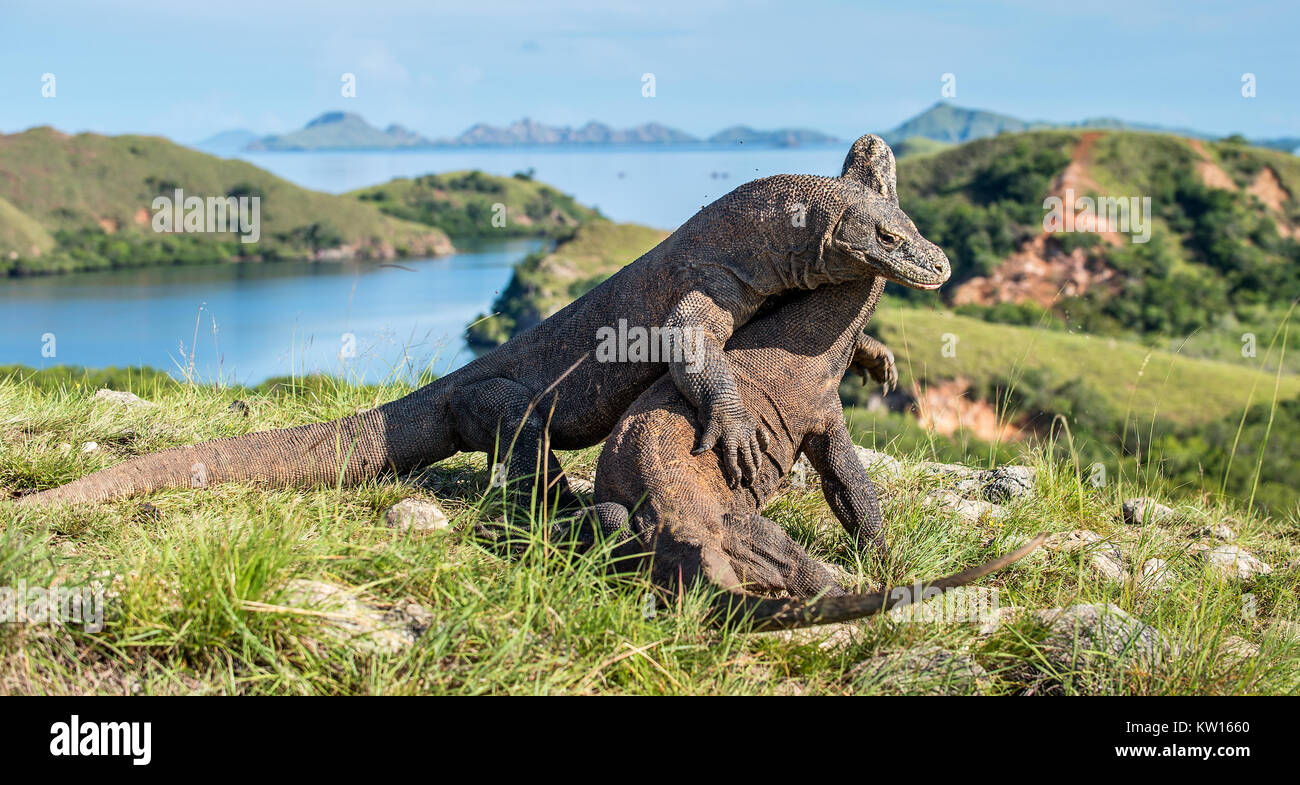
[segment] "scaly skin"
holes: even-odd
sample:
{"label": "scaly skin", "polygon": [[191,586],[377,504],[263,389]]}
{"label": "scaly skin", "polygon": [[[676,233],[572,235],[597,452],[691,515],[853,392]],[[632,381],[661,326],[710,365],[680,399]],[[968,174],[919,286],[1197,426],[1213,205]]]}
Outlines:
{"label": "scaly skin", "polygon": [[[858,460],[843,417],[837,384],[849,366],[889,386],[898,381],[891,351],[861,331],[873,311],[885,281],[877,277],[806,293],[746,325],[733,336],[726,353],[743,403],[770,433],[753,487],[732,487],[716,454],[690,455],[697,427],[697,413],[667,378],[653,384],[630,408],[608,439],[597,466],[593,515],[580,526],[598,525],[603,536],[616,538],[620,557],[640,554],[657,586],[672,591],[702,580],[723,589],[717,608],[718,620],[760,630],[803,626],[859,618],[912,600],[916,586],[865,595],[849,595],[815,559],[761,512],[802,452],[819,472],[827,504],[861,549],[869,544],[884,552],[882,518],[874,486]],[[922,585],[920,591],[941,591],[970,582],[1012,562],[1035,548],[1041,539],[1023,549],[960,574]],[[764,599],[754,593],[788,592],[794,600]],[[578,539],[589,540],[593,533],[580,529]]]}
{"label": "scaly skin", "polygon": [[[878,276],[917,288],[936,288],[950,273],[946,256],[920,235],[896,202],[893,153],[879,137],[867,135],[853,144],[840,177],[778,175],[744,184],[703,209],[653,249],[545,321],[462,368],[402,398],[355,417],[180,447],[132,459],[58,488],[19,497],[19,505],[114,499],[167,487],[247,481],[276,487],[358,483],[388,471],[405,471],[436,462],[462,450],[482,451],[507,464],[507,477],[517,501],[541,509],[574,503],[552,449],[579,449],[602,441],[629,404],[666,371],[698,413],[702,428],[696,450],[717,449],[731,481],[752,483],[767,434],[744,406],[723,350],[724,343],[770,299],[787,292],[840,285]],[[605,329],[616,328],[621,318],[633,327],[672,328],[694,340],[693,351],[654,362],[601,362],[595,357]]]}

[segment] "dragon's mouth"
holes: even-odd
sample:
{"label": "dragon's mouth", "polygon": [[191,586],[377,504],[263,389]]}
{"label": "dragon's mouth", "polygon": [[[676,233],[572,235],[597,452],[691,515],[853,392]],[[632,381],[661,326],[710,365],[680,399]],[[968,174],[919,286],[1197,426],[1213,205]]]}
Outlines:
{"label": "dragon's mouth", "polygon": [[930,291],[940,288],[949,277],[910,261],[902,264],[882,262],[871,255],[866,248],[846,244],[845,249],[855,258],[889,280],[912,289]]}

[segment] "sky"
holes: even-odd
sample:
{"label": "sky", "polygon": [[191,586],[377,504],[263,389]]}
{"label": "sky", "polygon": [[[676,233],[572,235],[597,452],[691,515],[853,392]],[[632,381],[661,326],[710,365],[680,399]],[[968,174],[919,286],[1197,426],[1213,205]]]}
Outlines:
{"label": "sky", "polygon": [[[525,116],[554,125],[579,125],[592,119],[622,128],[652,120],[703,136],[731,125],[814,128],[847,138],[892,127],[943,98],[944,74],[952,74],[953,103],[1040,121],[1065,122],[1101,115],[1219,134],[1238,132],[1257,138],[1300,135],[1300,2],[1041,2],[743,2],[657,0],[649,3],[500,0],[425,2],[286,0],[195,2],[0,0],[0,132],[50,124],[67,132],[148,133],[192,143],[222,130],[242,128],[265,134],[292,131],[326,110],[353,111],[380,127],[396,122],[429,137],[455,136],[476,121],[503,125]],[[345,72],[356,76],[356,97],[340,94]],[[1254,74],[1255,98],[1242,97],[1243,74]],[[643,96],[643,75],[654,74],[654,97]],[[46,97],[47,74],[53,75],[54,96]]]}

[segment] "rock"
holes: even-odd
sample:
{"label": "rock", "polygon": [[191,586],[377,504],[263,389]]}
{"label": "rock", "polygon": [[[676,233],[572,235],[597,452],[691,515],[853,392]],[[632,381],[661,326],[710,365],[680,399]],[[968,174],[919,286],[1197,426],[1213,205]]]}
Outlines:
{"label": "rock", "polygon": [[591,497],[594,495],[594,482],[590,479],[579,477],[567,477],[568,483],[570,488],[574,493]]}
{"label": "rock", "polygon": [[1005,514],[1005,510],[998,505],[985,501],[971,500],[963,498],[951,490],[940,490],[935,493],[927,495],[923,502],[937,506],[941,509],[955,515],[964,522],[974,524],[986,519],[993,520],[1002,518]]}
{"label": "rock", "polygon": [[854,665],[846,676],[860,693],[947,695],[977,693],[990,682],[988,672],[969,656],[953,652],[934,646],[922,647],[882,653]]}
{"label": "rock", "polygon": [[1235,539],[1236,535],[1234,531],[1227,525],[1221,523],[1206,527],[1196,532],[1195,536],[1200,537],[1207,537],[1226,542]]}
{"label": "rock", "polygon": [[1082,552],[1088,560],[1089,565],[1100,575],[1110,580],[1121,580],[1126,576],[1125,557],[1119,547],[1099,534],[1089,530],[1076,530],[1049,535],[1043,546],[1051,552],[1067,553]]}
{"label": "rock", "polygon": [[1099,603],[1040,610],[1033,613],[1048,629],[1041,643],[1041,650],[1050,670],[1047,678],[1058,683],[1068,681],[1085,693],[1105,692],[1113,688],[1113,667],[1117,665],[1150,671],[1167,660],[1172,650],[1170,644],[1159,631],[1112,604]]}
{"label": "rock", "polygon": [[98,450],[99,446],[97,443],[92,441],[81,444],[80,451],[83,453],[90,453]]}
{"label": "rock", "polygon": [[873,480],[882,479],[893,479],[902,475],[904,471],[903,464],[897,459],[885,453],[855,445],[854,449],[859,461]]}
{"label": "rock", "polygon": [[1238,662],[1258,656],[1260,647],[1237,636],[1229,636],[1221,641],[1218,651],[1221,657],[1229,662]]}
{"label": "rock", "polygon": [[1003,504],[1032,495],[1036,478],[1036,469],[1032,467],[1018,466],[1003,466],[982,472],[976,480],[982,487],[983,496],[987,501],[997,504]]}
{"label": "rock", "polygon": [[251,414],[251,408],[247,402],[243,400],[235,400],[227,407],[227,411],[231,413],[241,415],[246,417]]}
{"label": "rock", "polygon": [[852,622],[844,622],[795,629],[756,633],[760,637],[766,637],[799,645],[816,645],[822,650],[832,651],[848,647],[856,641],[859,634],[859,625]]}
{"label": "rock", "polygon": [[402,500],[387,510],[384,515],[386,526],[400,530],[429,531],[446,530],[450,528],[448,516],[433,502],[412,497]]}
{"label": "rock", "polygon": [[299,579],[291,581],[286,585],[282,596],[284,603],[323,613],[304,617],[319,624],[324,636],[351,645],[361,651],[374,654],[396,654],[409,647],[431,624],[433,617],[431,612],[415,603],[408,602],[388,611],[363,602],[343,587],[325,582]]}
{"label": "rock", "polygon": [[793,465],[788,475],[788,482],[790,487],[801,490],[809,487],[811,479],[816,476],[816,472],[806,455],[801,454]]}
{"label": "rock", "polygon": [[1212,547],[1202,543],[1194,543],[1187,548],[1189,553],[1201,559],[1222,577],[1246,580],[1258,575],[1266,575],[1272,573],[1272,568],[1249,552],[1239,546],[1227,544]]}
{"label": "rock", "polygon": [[122,405],[133,407],[153,407],[157,404],[144,400],[129,392],[100,389],[93,395],[93,400],[98,401],[106,401]]}
{"label": "rock", "polygon": [[1140,582],[1144,586],[1153,590],[1164,591],[1170,589],[1174,576],[1165,560],[1157,558],[1152,558],[1144,562],[1141,568]]}
{"label": "rock", "polygon": [[1173,509],[1148,497],[1140,497],[1125,501],[1122,505],[1122,516],[1125,523],[1129,525],[1165,525],[1176,520],[1177,515]]}

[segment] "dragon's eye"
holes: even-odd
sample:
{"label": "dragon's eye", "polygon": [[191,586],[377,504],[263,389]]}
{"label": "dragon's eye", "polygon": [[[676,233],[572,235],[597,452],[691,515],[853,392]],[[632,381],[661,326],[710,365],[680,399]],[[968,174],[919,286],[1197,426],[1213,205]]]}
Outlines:
{"label": "dragon's eye", "polygon": [[901,237],[881,227],[877,227],[877,232],[880,242],[887,247],[893,247],[898,245],[902,241]]}

